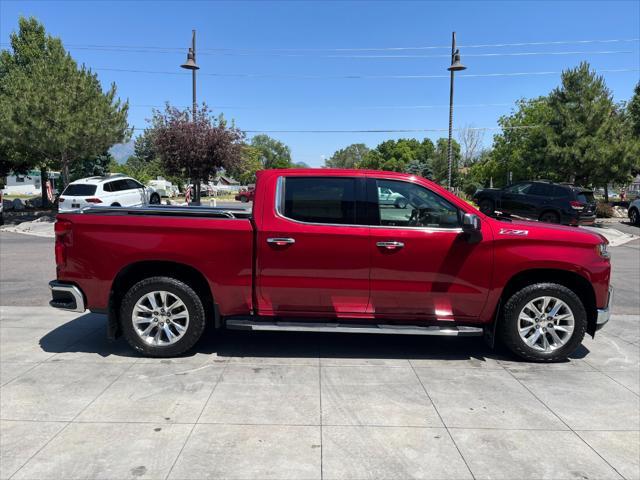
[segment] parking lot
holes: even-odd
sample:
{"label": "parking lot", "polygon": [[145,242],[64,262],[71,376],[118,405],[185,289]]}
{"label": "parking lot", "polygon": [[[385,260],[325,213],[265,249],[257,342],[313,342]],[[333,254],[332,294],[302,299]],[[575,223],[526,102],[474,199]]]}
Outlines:
{"label": "parking lot", "polygon": [[54,274],[52,240],[2,232],[0,236],[2,269],[0,280],[0,477],[16,479],[223,479],[335,479],[421,479],[638,479],[640,473],[640,240],[612,248],[616,297],[611,323],[593,339],[588,338],[569,362],[549,365],[520,362],[500,350],[490,350],[480,338],[454,339],[402,336],[225,332],[208,332],[191,355],[169,360],[136,357],[122,339],[111,343],[105,339],[105,317],[98,315],[59,312],[47,307],[46,283]]}

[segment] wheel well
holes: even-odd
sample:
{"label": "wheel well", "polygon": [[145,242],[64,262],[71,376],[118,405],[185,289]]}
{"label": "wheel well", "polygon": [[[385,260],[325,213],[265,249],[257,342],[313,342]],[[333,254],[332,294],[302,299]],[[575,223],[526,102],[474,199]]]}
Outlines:
{"label": "wheel well", "polygon": [[126,266],[116,276],[112,284],[109,301],[109,338],[116,338],[120,332],[119,312],[121,299],[133,285],[146,278],[156,276],[167,276],[181,281],[193,288],[202,300],[207,320],[214,319],[216,327],[219,323],[218,309],[214,302],[211,290],[208,283],[202,273],[190,266],[176,262],[160,261],[143,261]]}
{"label": "wheel well", "polygon": [[554,209],[547,208],[547,209],[542,210],[538,218],[542,218],[543,215],[547,213],[552,213],[557,216],[558,220],[562,219],[561,218],[561,216],[560,212]]}
{"label": "wheel well", "polygon": [[591,284],[589,281],[577,273],[565,270],[553,269],[534,269],[524,271],[517,274],[509,280],[503,291],[500,304],[503,305],[514,293],[527,286],[538,283],[556,283],[564,286],[574,291],[583,302],[587,316],[588,323],[587,332],[593,336],[595,332],[597,312],[595,293]]}

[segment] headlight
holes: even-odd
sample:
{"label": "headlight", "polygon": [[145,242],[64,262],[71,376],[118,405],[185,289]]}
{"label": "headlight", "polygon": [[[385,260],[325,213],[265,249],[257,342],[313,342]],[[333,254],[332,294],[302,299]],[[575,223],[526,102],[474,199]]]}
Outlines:
{"label": "headlight", "polygon": [[606,243],[602,243],[598,245],[597,245],[596,249],[599,256],[606,259],[610,259],[610,253],[608,250],[608,244]]}

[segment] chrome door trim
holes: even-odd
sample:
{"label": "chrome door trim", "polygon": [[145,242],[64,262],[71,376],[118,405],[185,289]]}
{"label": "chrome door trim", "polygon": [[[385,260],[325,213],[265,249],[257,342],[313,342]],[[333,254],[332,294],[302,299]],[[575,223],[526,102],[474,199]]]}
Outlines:
{"label": "chrome door trim", "polygon": [[285,216],[282,211],[282,206],[284,199],[284,176],[279,176],[277,180],[276,189],[275,211],[276,217],[295,223],[305,225],[339,227],[350,227],[386,229],[394,229],[415,231],[436,232],[449,232],[458,234],[463,232],[461,227],[452,228],[436,227],[413,227],[395,226],[373,225],[347,224],[321,223],[300,221]]}

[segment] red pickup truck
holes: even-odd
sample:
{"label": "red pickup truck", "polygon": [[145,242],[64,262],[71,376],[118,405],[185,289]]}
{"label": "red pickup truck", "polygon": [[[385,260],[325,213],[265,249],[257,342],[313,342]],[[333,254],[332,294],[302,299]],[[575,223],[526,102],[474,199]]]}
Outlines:
{"label": "red pickup truck", "polygon": [[497,337],[518,356],[535,361],[557,361],[574,352],[587,332],[592,335],[608,321],[611,297],[609,255],[604,237],[576,228],[490,218],[446,190],[423,178],[400,173],[358,170],[294,169],[259,171],[252,211],[201,207],[148,206],[144,208],[96,207],[58,215],[55,227],[57,280],[51,282],[52,306],[68,310],[107,313],[110,339],[122,334],[134,349],[152,357],[176,356],[192,348],[206,327],[255,330],[355,332],[463,336],[484,334],[491,342]]}

